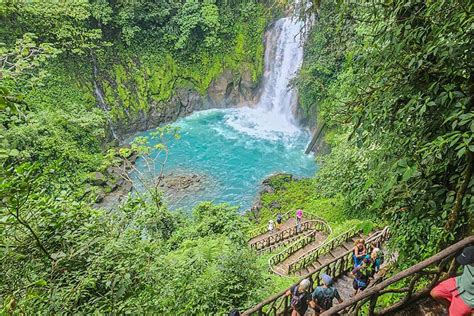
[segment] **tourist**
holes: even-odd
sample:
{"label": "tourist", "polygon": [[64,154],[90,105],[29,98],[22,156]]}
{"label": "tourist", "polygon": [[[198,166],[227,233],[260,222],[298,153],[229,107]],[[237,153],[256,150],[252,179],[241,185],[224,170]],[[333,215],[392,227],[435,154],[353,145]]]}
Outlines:
{"label": "tourist", "polygon": [[473,315],[474,311],[474,246],[470,246],[463,249],[463,252],[456,258],[457,262],[463,266],[463,273],[457,277],[452,277],[440,283],[429,292],[433,298],[446,306],[449,310],[449,316],[462,316]]}
{"label": "tourist", "polygon": [[296,222],[297,226],[296,224],[297,233],[301,232],[301,224],[303,215],[303,211],[300,209],[299,208],[296,212]]}
{"label": "tourist", "polygon": [[365,245],[365,240],[363,239],[357,239],[355,243],[353,253],[354,267],[358,267],[362,262],[363,258],[366,256],[367,252]]}
{"label": "tourist", "polygon": [[354,296],[358,293],[359,289],[361,291],[365,290],[368,286],[370,281],[369,280],[370,275],[369,266],[371,263],[369,257],[364,257],[361,264],[353,269],[351,273],[354,277],[353,284],[353,288],[355,291],[353,295]]}
{"label": "tourist", "polygon": [[375,277],[373,276],[380,271],[380,266],[382,262],[383,258],[382,259],[383,255],[380,249],[381,248],[374,247],[376,248],[373,248],[370,255],[371,267],[371,277]]}
{"label": "tourist", "polygon": [[282,213],[278,213],[276,217],[276,229],[279,230],[282,224],[283,218],[281,214]]}
{"label": "tourist", "polygon": [[311,284],[309,279],[303,279],[299,284],[292,287],[286,292],[286,296],[291,296],[291,303],[292,311],[291,316],[303,316],[306,312],[309,306],[316,310],[316,303],[312,300],[312,296],[310,292],[310,286]]}
{"label": "tourist", "polygon": [[337,290],[333,285],[333,280],[330,276],[326,274],[322,274],[321,279],[322,277],[323,285],[318,287],[312,292],[312,297],[316,305],[318,313],[321,313],[328,310],[333,306],[333,301],[335,297],[339,303],[343,302]]}
{"label": "tourist", "polygon": [[273,233],[274,228],[274,224],[273,220],[269,220],[268,227],[268,229],[269,233]]}

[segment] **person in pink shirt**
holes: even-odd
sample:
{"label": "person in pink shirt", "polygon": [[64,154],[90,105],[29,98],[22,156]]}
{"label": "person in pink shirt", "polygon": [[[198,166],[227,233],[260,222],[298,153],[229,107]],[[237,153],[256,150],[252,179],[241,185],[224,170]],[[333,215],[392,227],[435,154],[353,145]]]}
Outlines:
{"label": "person in pink shirt", "polygon": [[297,226],[296,224],[297,230],[298,233],[301,232],[301,223],[303,215],[303,211],[300,209],[299,208],[296,212],[296,220]]}

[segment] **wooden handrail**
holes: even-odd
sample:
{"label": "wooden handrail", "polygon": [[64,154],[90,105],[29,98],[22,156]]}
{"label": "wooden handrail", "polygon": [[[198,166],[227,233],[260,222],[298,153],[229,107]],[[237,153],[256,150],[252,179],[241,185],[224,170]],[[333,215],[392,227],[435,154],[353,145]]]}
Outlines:
{"label": "wooden handrail", "polygon": [[[336,305],[327,311],[321,314],[325,316],[332,315],[355,306],[360,302],[366,302],[372,299],[376,302],[374,298],[384,294],[393,292],[394,291],[383,290],[391,285],[407,277],[414,276],[414,281],[410,282],[410,287],[406,289],[409,294],[417,299],[428,293],[436,284],[443,270],[441,266],[437,271],[438,275],[431,283],[428,287],[415,294],[411,295],[415,284],[419,279],[421,274],[430,274],[430,272],[424,272],[423,270],[435,264],[444,262],[445,267],[447,260],[444,259],[454,258],[455,254],[459,252],[466,246],[474,244],[474,236],[470,236],[450,246],[431,257],[411,267],[404,270],[374,286],[360,293],[354,297],[340,304]],[[382,315],[391,311],[395,308],[386,308],[379,314]],[[394,303],[394,307],[398,308],[402,306],[403,304]],[[414,300],[409,297],[405,299],[405,303]]]}
{"label": "wooden handrail", "polygon": [[281,241],[286,240],[301,233],[309,228],[310,223],[315,222],[320,222],[325,225],[329,225],[324,221],[316,217],[318,219],[307,220],[301,223],[301,229],[302,230],[298,231],[296,223],[295,225],[267,236],[263,239],[252,242],[249,242],[249,246],[253,249],[259,251],[270,247],[273,245],[277,244]]}
{"label": "wooden handrail", "polygon": [[[348,251],[335,258],[328,263],[312,272],[307,274],[291,286],[290,288],[299,284],[303,279],[312,278],[317,285],[321,284],[320,273],[324,272],[335,277],[339,276],[353,268],[352,257],[352,250],[348,250]],[[277,315],[281,310],[286,311],[289,307],[289,300],[286,296],[287,289],[268,298],[249,309],[245,311],[242,315],[251,315],[255,313],[258,315]],[[366,239],[366,245],[368,246],[372,242],[384,242],[388,237],[389,231],[387,226],[384,229],[375,233]],[[269,308],[267,312],[263,310],[265,307]],[[315,275],[316,279],[313,278]]]}
{"label": "wooden handrail", "polygon": [[331,228],[325,221],[317,220],[308,221],[312,223],[313,229],[314,230],[310,231],[302,237],[288,246],[280,252],[274,255],[268,259],[269,268],[273,272],[281,276],[284,276],[274,269],[273,266],[283,261],[295,252],[309,244],[315,240],[317,232],[322,232],[326,234],[326,239],[332,232]]}
{"label": "wooden handrail", "polygon": [[361,232],[354,227],[333,238],[325,241],[325,242],[316,248],[294,260],[288,267],[288,274],[295,272],[303,268],[305,268],[313,262],[322,255],[329,253],[330,251],[346,241],[347,239],[356,235],[356,234]]}
{"label": "wooden handrail", "polygon": [[[258,236],[267,232],[268,230],[268,224],[265,224],[261,226],[252,230],[248,233],[249,235],[249,240],[250,240]],[[304,216],[305,220],[318,220],[325,221],[325,220],[315,215],[310,212],[305,211]],[[294,209],[282,214],[282,220],[285,221],[291,218],[292,217],[288,215],[295,212]]]}
{"label": "wooden handrail", "polygon": [[[249,240],[258,236],[268,231],[268,224],[265,224],[260,227],[254,229],[249,232]],[[291,211],[288,211],[283,214],[282,215],[282,220],[286,221],[287,220],[289,219],[289,214],[295,211],[293,210],[289,210]]]}

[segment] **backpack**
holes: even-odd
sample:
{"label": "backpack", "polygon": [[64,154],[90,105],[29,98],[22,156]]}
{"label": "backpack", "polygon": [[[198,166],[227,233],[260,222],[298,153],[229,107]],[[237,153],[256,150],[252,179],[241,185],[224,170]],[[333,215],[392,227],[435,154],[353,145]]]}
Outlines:
{"label": "backpack", "polygon": [[302,306],[302,300],[305,296],[305,294],[304,292],[298,295],[298,286],[295,286],[295,287],[292,294],[293,294],[291,300],[291,306],[296,310],[300,309]]}
{"label": "backpack", "polygon": [[276,218],[277,223],[280,224],[282,221],[282,217],[279,213]]}
{"label": "backpack", "polygon": [[333,306],[333,302],[334,294],[335,290],[332,288],[327,288],[331,290],[330,291],[326,291],[323,289],[322,288],[320,293],[321,293],[320,297],[318,297],[318,303],[324,310],[328,310]]}
{"label": "backpack", "polygon": [[236,309],[234,309],[230,311],[229,316],[240,316],[240,312]]}

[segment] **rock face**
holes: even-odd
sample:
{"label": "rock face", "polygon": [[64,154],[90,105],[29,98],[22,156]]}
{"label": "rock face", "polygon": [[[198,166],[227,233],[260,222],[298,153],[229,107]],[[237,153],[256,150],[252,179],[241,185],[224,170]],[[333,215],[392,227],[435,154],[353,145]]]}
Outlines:
{"label": "rock face", "polygon": [[124,139],[129,135],[137,131],[147,130],[160,125],[160,124],[174,121],[179,118],[189,115],[195,111],[216,108],[224,108],[233,107],[244,104],[253,104],[258,101],[259,95],[258,82],[253,81],[250,71],[244,71],[241,76],[234,75],[231,70],[225,69],[221,75],[211,82],[206,93],[202,95],[197,91],[191,88],[177,88],[168,102],[150,102],[148,110],[141,110],[135,118],[128,118],[127,122],[123,120],[119,123],[114,123],[113,129],[120,138]]}

